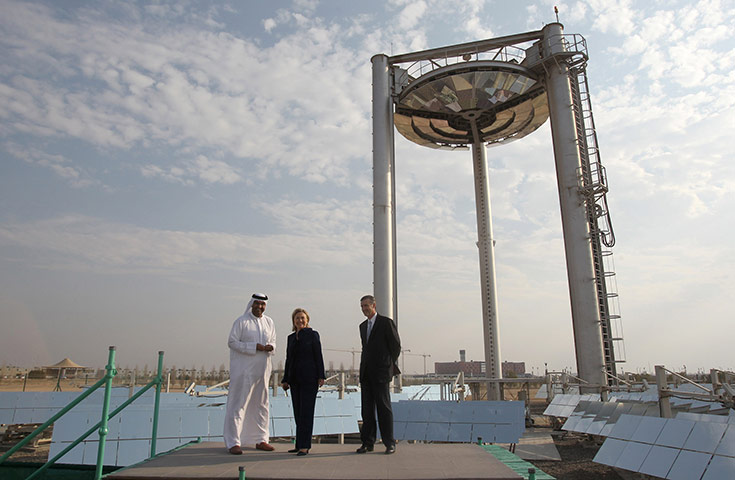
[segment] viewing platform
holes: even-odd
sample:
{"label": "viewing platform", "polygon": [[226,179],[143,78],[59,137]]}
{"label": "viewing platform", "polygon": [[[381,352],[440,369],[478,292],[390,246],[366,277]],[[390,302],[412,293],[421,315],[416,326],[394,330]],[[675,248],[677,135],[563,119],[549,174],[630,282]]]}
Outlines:
{"label": "viewing platform", "polygon": [[377,444],[373,453],[355,454],[358,445],[332,444],[315,444],[308,456],[299,457],[286,451],[292,444],[274,444],[278,449],[274,452],[263,452],[252,447],[243,449],[243,455],[230,455],[221,442],[204,442],[186,447],[113,473],[105,478],[116,480],[190,479],[238,479],[238,467],[244,466],[246,480],[352,480],[356,479],[419,480],[515,480],[523,478],[481,447],[473,444],[413,444],[399,443],[395,454],[385,456],[383,445]]}

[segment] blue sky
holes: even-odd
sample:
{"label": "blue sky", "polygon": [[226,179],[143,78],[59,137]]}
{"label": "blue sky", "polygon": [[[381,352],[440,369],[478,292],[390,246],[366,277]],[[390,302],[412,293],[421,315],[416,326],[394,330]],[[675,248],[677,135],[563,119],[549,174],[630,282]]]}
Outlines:
{"label": "blue sky", "polygon": [[[732,356],[732,307],[735,159],[730,145],[735,119],[735,1],[544,1],[517,2],[450,0],[359,2],[301,0],[269,2],[0,2],[0,292],[0,364],[39,365],[69,357],[82,364],[103,365],[108,345],[116,345],[121,366],[154,365],[157,350],[165,350],[167,365],[210,368],[227,362],[226,335],[253,291],[265,291],[271,298],[267,312],[277,321],[281,359],[293,308],[305,307],[329,350],[358,347],[359,296],[372,290],[371,56],[378,53],[394,54],[535,30],[555,20],[553,6],[558,5],[565,32],[584,35],[589,51],[588,75],[617,244],[613,250],[629,372],[663,364],[672,369],[735,368]],[[414,354],[431,354],[429,362],[455,360],[463,348],[471,359],[482,360],[483,351],[472,168],[469,152],[437,152],[412,144],[396,134],[399,292],[399,324],[404,346]],[[498,280],[501,359],[526,362],[528,370],[574,368],[574,350],[549,123],[519,142],[488,149]],[[404,361],[408,372],[423,371],[423,357],[409,354]],[[350,366],[351,354],[326,351],[327,361]]]}

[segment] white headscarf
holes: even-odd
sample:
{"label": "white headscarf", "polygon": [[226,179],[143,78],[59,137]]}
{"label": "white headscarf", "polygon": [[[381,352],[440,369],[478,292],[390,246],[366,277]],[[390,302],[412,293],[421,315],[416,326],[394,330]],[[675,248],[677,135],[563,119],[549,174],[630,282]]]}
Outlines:
{"label": "white headscarf", "polygon": [[253,294],[247,306],[245,311],[245,315],[252,314],[252,306],[255,300],[256,301],[261,301],[267,304],[268,296],[262,293],[253,293]]}

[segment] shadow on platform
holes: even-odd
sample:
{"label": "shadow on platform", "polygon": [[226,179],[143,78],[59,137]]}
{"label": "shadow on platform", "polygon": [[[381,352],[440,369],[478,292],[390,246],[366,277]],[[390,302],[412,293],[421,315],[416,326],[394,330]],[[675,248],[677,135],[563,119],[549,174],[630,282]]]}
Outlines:
{"label": "shadow on platform", "polygon": [[312,480],[317,479],[342,480],[365,479],[410,480],[517,480],[523,478],[476,444],[410,444],[400,443],[394,455],[384,455],[382,445],[376,445],[375,452],[359,455],[354,453],[357,445],[315,444],[309,455],[301,457],[285,452],[291,445],[278,444],[276,452],[262,452],[253,448],[245,449],[242,456],[228,454],[223,443],[208,442],[193,445],[115,472],[105,478],[117,480],[174,479],[238,479],[238,466],[244,466],[247,480]]}

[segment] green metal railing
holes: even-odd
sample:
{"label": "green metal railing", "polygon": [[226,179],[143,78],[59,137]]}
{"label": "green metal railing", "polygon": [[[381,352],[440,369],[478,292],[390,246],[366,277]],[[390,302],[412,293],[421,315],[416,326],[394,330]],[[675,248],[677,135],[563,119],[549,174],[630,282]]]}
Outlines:
{"label": "green metal railing", "polygon": [[152,387],[156,387],[154,406],[150,457],[154,457],[156,453],[156,445],[163,366],[163,351],[158,352],[158,362],[157,375],[145,386],[117,408],[110,413],[110,401],[112,381],[117,373],[115,366],[115,346],[110,346],[105,376],[84,392],[4,454],[0,459],[0,464],[20,449],[99,388],[104,386],[104,397],[101,420],[32,474],[25,480],[31,480],[38,477],[39,475],[83,441],[97,429],[99,436],[99,441],[95,476],[95,480],[101,480],[106,440],[108,432],[108,421],[136,400]]}

